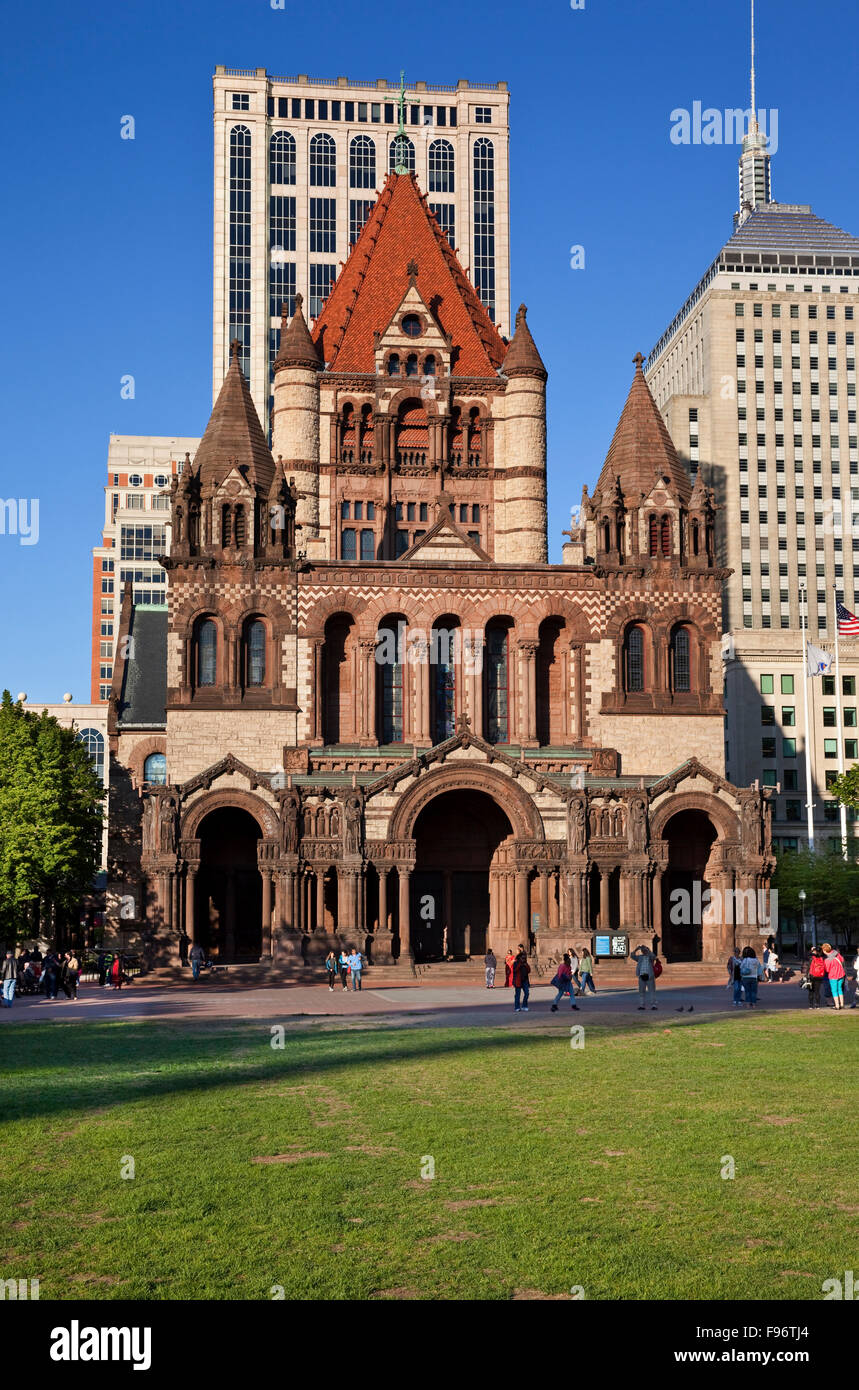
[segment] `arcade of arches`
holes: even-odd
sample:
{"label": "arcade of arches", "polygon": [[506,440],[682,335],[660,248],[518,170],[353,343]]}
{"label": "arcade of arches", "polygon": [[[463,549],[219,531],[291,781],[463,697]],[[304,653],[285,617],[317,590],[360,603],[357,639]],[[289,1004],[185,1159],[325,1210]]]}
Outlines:
{"label": "arcade of arches", "polygon": [[[480,957],[490,943],[497,953],[525,941],[540,958],[609,930],[629,933],[631,947],[658,935],[668,961],[719,960],[737,943],[757,940],[758,926],[675,912],[679,891],[692,904],[709,888],[758,893],[768,882],[766,811],[749,797],[716,795],[709,784],[696,792],[605,786],[573,794],[555,778],[523,786],[528,773],[515,777],[516,761],[478,741],[478,751],[492,752],[493,770],[482,760],[427,769],[398,797],[391,775],[339,794],[323,786],[286,787],[267,802],[244,795],[241,805],[229,805],[229,793],[191,797],[183,812],[183,788],[156,787],[146,794],[149,818],[147,869],[167,926],[200,942],[214,959],[240,962],[300,956],[316,958],[334,946],[359,944],[374,963]],[[475,742],[460,735],[447,748]]]}

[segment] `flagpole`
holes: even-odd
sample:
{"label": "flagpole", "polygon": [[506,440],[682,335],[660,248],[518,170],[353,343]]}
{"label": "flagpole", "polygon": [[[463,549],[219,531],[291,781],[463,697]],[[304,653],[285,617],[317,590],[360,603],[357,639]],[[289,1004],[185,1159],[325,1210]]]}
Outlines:
{"label": "flagpole", "polygon": [[800,592],[801,600],[802,651],[803,690],[805,726],[805,762],[806,784],[806,801],[808,836],[808,846],[810,851],[815,851],[814,834],[811,756],[809,738],[808,670],[807,636],[806,625],[806,608],[807,592],[805,586],[801,586]]}
{"label": "flagpole", "polygon": [[[838,764],[839,776],[844,776],[844,763],[843,721],[842,708],[842,691],[840,671],[839,646],[838,593],[836,586],[835,591],[835,658],[837,714]],[[847,815],[846,804],[842,801],[840,805],[840,820],[842,857],[845,861],[848,857],[847,836]]]}

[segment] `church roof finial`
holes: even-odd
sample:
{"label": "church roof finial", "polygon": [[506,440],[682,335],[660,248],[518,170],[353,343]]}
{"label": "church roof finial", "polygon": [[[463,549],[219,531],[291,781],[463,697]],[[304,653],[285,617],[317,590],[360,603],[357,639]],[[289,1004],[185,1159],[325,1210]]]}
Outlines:
{"label": "church roof finial", "polygon": [[407,151],[408,145],[405,127],[405,99],[404,70],[401,70],[400,79],[399,112],[399,122],[398,131],[395,142],[394,172],[398,175],[408,174],[410,172],[407,159]]}

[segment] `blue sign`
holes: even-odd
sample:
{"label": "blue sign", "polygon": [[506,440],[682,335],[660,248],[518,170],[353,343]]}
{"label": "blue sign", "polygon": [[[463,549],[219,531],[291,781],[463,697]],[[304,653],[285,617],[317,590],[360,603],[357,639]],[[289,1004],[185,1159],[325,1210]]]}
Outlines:
{"label": "blue sign", "polygon": [[610,956],[611,952],[611,938],[607,935],[597,935],[595,939],[594,954],[597,956]]}

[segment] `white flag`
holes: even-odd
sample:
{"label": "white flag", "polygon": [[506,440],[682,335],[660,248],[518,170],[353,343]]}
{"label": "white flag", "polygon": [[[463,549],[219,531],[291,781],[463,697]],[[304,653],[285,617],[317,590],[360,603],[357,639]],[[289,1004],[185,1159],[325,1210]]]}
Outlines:
{"label": "white flag", "polygon": [[809,642],[807,646],[807,672],[810,677],[827,674],[831,671],[833,660],[832,656]]}

